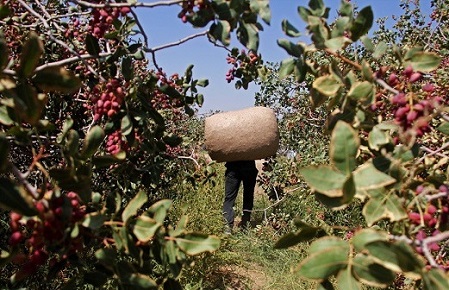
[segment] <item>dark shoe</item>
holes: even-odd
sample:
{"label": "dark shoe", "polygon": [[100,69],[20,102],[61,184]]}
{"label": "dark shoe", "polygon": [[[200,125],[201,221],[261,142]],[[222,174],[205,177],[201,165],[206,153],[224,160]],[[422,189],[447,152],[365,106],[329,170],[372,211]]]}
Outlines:
{"label": "dark shoe", "polygon": [[238,225],[239,228],[242,229],[247,229],[249,228],[251,224],[250,223],[250,217],[251,216],[243,215],[241,220]]}

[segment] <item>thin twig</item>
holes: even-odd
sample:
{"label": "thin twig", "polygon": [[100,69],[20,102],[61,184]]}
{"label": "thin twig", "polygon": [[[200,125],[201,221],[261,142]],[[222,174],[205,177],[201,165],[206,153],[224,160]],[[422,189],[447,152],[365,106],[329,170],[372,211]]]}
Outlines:
{"label": "thin twig", "polygon": [[30,184],[26,178],[27,174],[24,174],[21,172],[19,170],[14,164],[11,164],[11,168],[12,172],[16,177],[19,181],[21,183],[24,185],[28,193],[35,199],[36,199],[39,197],[39,193],[38,195],[37,190],[33,185]]}

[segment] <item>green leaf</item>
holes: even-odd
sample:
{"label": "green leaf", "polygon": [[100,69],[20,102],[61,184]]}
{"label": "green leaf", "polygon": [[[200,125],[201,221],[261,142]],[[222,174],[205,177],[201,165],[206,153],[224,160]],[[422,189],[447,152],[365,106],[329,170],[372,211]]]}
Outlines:
{"label": "green leaf", "polygon": [[81,153],[81,158],[84,159],[90,158],[98,149],[103,141],[105,135],[104,131],[100,126],[96,125],[91,128],[88,132],[85,138],[83,147]]}
{"label": "green leaf", "polygon": [[367,36],[363,36],[362,35],[361,40],[366,50],[372,53],[373,52],[375,48],[373,43],[371,39]]}
{"label": "green leaf", "polygon": [[113,164],[115,164],[119,162],[123,162],[126,158],[126,152],[122,151],[118,153],[113,155],[111,155],[93,156],[92,161],[93,165],[94,165],[98,168],[108,167],[109,166]]}
{"label": "green leaf", "polygon": [[132,80],[132,79],[134,76],[134,71],[133,67],[132,58],[130,57],[125,57],[122,59],[121,66],[121,71],[123,75],[125,80],[128,81]]}
{"label": "green leaf", "polygon": [[32,197],[26,191],[24,187],[15,184],[8,179],[2,177],[0,180],[0,207],[6,210],[11,210],[26,216],[33,216],[37,214],[37,212],[34,206]]}
{"label": "green leaf", "polygon": [[329,153],[332,163],[338,170],[346,175],[350,174],[354,169],[356,165],[356,157],[360,143],[360,141],[356,131],[347,123],[343,121],[338,121],[334,128],[332,132],[330,146],[330,153]]}
{"label": "green leaf", "polygon": [[405,61],[404,66],[406,67],[410,65],[411,65],[414,70],[417,71],[426,72],[430,72],[436,69],[439,65],[441,61],[441,58],[436,53],[430,52],[418,52],[413,54],[413,55],[410,59]]}
{"label": "green leaf", "polygon": [[201,79],[197,81],[196,85],[202,87],[207,87],[209,84],[209,80],[207,79]]}
{"label": "green leaf", "polygon": [[375,49],[372,55],[374,59],[380,59],[385,53],[388,47],[388,46],[384,41],[380,41],[382,42],[379,42],[375,48]]}
{"label": "green leaf", "polygon": [[365,35],[369,31],[372,26],[374,18],[373,12],[370,6],[367,6],[358,12],[356,19],[355,19],[353,24],[350,29],[351,34],[351,38],[353,41],[357,41],[361,36]]}
{"label": "green leaf", "polygon": [[348,97],[358,101],[369,101],[370,104],[373,98],[375,91],[374,85],[370,82],[368,81],[364,81],[362,82],[357,82],[352,85],[351,88],[348,93]]}
{"label": "green leaf", "polygon": [[[326,242],[319,246],[319,250],[314,250],[310,249],[310,255],[302,261],[296,270],[299,275],[305,278],[316,280],[326,279],[335,274],[346,267],[348,263],[349,247],[348,243],[341,241]],[[331,240],[331,238],[323,238],[316,241],[311,244],[311,248],[317,243],[324,239]]]}
{"label": "green leaf", "polygon": [[138,287],[138,289],[157,289],[158,287],[157,283],[152,279],[148,276],[140,273],[133,273],[127,278],[125,278],[125,284],[129,284],[129,285]]}
{"label": "green leaf", "polygon": [[163,199],[163,200],[158,201],[151,206],[147,211],[147,213],[153,217],[157,222],[162,224],[164,221],[168,211],[172,204],[172,201],[167,199]]}
{"label": "green leaf", "polygon": [[340,271],[337,277],[337,283],[339,288],[337,289],[354,290],[359,290],[361,289],[361,285],[360,283],[353,275],[350,267],[348,267]]}
{"label": "green leaf", "polygon": [[91,229],[94,230],[98,229],[102,227],[106,218],[103,214],[96,212],[88,214],[84,217],[84,219],[82,223],[83,226]]}
{"label": "green leaf", "polygon": [[109,269],[112,269],[117,262],[117,254],[115,250],[111,248],[104,248],[97,250],[95,253],[95,258],[99,260],[100,263],[104,266]]}
{"label": "green leaf", "polygon": [[99,54],[101,51],[99,43],[99,40],[91,34],[87,32],[85,42],[87,52],[91,55],[95,56],[99,55]]}
{"label": "green leaf", "polygon": [[258,50],[259,42],[259,38],[258,29],[256,25],[252,23],[246,23],[241,21],[238,29],[237,30],[237,37],[241,44],[245,46],[247,49],[256,51]]}
{"label": "green leaf", "polygon": [[133,124],[130,116],[127,113],[121,120],[121,126],[120,130],[122,135],[125,136],[129,135],[133,130]]}
{"label": "green leaf", "polygon": [[449,135],[449,122],[443,122],[442,124],[437,127],[437,130],[441,132],[446,135]]}
{"label": "green leaf", "polygon": [[335,96],[340,88],[341,87],[341,83],[332,75],[325,75],[327,76],[322,76],[317,78],[313,83],[312,87],[322,94],[326,96]]}
{"label": "green leaf", "polygon": [[231,27],[228,21],[224,21],[220,20],[211,25],[209,31],[210,35],[212,35],[215,39],[219,40],[222,44],[226,46],[230,45],[231,38],[230,37]]}
{"label": "green leaf", "polygon": [[145,191],[139,191],[134,197],[128,204],[122,213],[122,221],[126,223],[129,219],[131,217],[137,214],[138,210],[148,201],[148,197]]}
{"label": "green leaf", "polygon": [[338,36],[340,37],[336,37],[329,39],[325,40],[324,44],[326,48],[327,48],[332,51],[335,52],[343,48],[347,44],[349,39],[343,36]]}
{"label": "green leaf", "polygon": [[220,239],[215,236],[210,236],[206,234],[200,233],[190,233],[182,237],[175,238],[176,243],[182,251],[189,255],[195,255],[206,252],[212,252],[218,249],[220,243]]}
{"label": "green leaf", "polygon": [[353,17],[353,8],[351,3],[346,1],[344,1],[342,0],[340,4],[339,11],[339,15],[341,15],[343,17]]}
{"label": "green leaf", "polygon": [[37,72],[33,80],[40,89],[47,92],[52,92],[54,91],[69,94],[75,93],[81,86],[82,84],[79,78],[71,71],[66,69],[62,67],[47,67]]}
{"label": "green leaf", "polygon": [[356,251],[358,252],[362,252],[365,248],[367,244],[372,242],[379,241],[387,241],[388,237],[388,233],[383,231],[377,230],[370,228],[367,228],[360,230],[355,233],[352,239],[352,242]]}
{"label": "green leaf", "polygon": [[297,37],[301,36],[301,34],[299,30],[291,24],[288,20],[284,19],[283,21],[282,19],[282,29],[285,34],[290,37]]}
{"label": "green leaf", "polygon": [[357,168],[354,172],[354,179],[356,186],[357,190],[369,190],[387,187],[388,186],[396,182],[396,179],[376,169],[376,167],[372,163],[368,162]]}
{"label": "green leaf", "polygon": [[309,241],[315,238],[325,235],[325,231],[318,227],[313,227],[305,223],[301,223],[299,231],[293,232],[288,233],[283,236],[275,243],[274,248],[279,249],[287,248],[295,245],[301,242]]}
{"label": "green leaf", "polygon": [[279,78],[282,79],[289,75],[294,71],[295,63],[295,59],[293,58],[289,58],[281,61],[280,67],[279,70]]}
{"label": "green leaf", "polygon": [[317,240],[313,242],[312,243],[309,248],[309,251],[311,254],[327,250],[331,248],[339,249],[347,253],[345,254],[349,254],[349,247],[348,242],[334,236],[327,236],[329,237],[324,237]]}
{"label": "green leaf", "polygon": [[407,217],[407,214],[405,210],[399,197],[394,194],[390,193],[384,193],[384,189],[380,189],[370,191],[370,198],[363,208],[362,212],[367,222],[368,226],[372,226],[376,222],[382,219],[388,219],[392,222],[401,220]]}
{"label": "green leaf", "polygon": [[353,273],[358,280],[365,284],[369,286],[378,287],[385,287],[393,282],[397,275],[392,271],[388,269],[383,266],[376,263],[368,256],[364,254],[357,254],[353,261]]}
{"label": "green leaf", "polygon": [[308,23],[308,17],[312,15],[312,13],[308,8],[301,6],[299,6],[298,9],[298,13],[300,17],[301,17],[304,22]]}
{"label": "green leaf", "polygon": [[309,0],[309,2],[308,4],[310,9],[313,13],[313,15],[321,17],[324,13],[326,8],[324,4],[323,0]]}
{"label": "green leaf", "polygon": [[368,251],[368,252],[375,260],[379,264],[395,272],[404,272],[409,274],[413,273],[413,277],[416,279],[419,279],[421,270],[424,266],[423,264],[416,255],[416,252],[407,244],[403,241],[396,242],[394,243],[386,241],[374,241],[365,245],[364,251]]}
{"label": "green leaf", "polygon": [[200,107],[202,106],[204,102],[204,98],[203,94],[197,94],[195,100],[196,98],[196,102]]}
{"label": "green leaf", "polygon": [[64,121],[64,122],[61,133],[58,136],[56,140],[59,143],[61,143],[64,139],[69,131],[73,126],[74,122],[73,119],[69,118],[66,118]]}
{"label": "green leaf", "polygon": [[330,167],[326,166],[311,166],[300,169],[300,173],[303,177],[310,188],[314,191],[316,191],[329,197],[343,197],[343,186],[346,180],[346,175],[337,171]]}
{"label": "green leaf", "polygon": [[150,217],[145,215],[141,215],[136,219],[133,230],[134,235],[136,236],[138,240],[145,243],[148,242],[153,239],[154,236],[157,232],[162,226],[162,224]]}
{"label": "green leaf", "polygon": [[20,59],[20,65],[18,71],[19,76],[27,78],[31,76],[34,72],[44,51],[43,43],[36,32],[33,31],[28,34],[28,38],[23,47]]}
{"label": "green leaf", "polygon": [[265,23],[269,25],[271,20],[271,11],[269,7],[269,0],[251,0],[250,2],[250,6],[251,10],[258,14]]}
{"label": "green leaf", "polygon": [[444,290],[449,289],[449,279],[448,274],[439,269],[438,269],[433,268],[428,271],[423,273],[422,276],[423,283],[424,287],[424,290]]}
{"label": "green leaf", "polygon": [[297,57],[301,57],[304,52],[303,48],[299,45],[293,43],[286,39],[279,39],[277,42],[280,47],[284,48],[287,52],[289,54],[292,56]]}
{"label": "green leaf", "polygon": [[374,126],[370,132],[368,138],[368,143],[370,148],[374,150],[379,151],[383,146],[388,144],[390,143],[390,139],[389,135],[385,130],[381,130],[378,126]]}

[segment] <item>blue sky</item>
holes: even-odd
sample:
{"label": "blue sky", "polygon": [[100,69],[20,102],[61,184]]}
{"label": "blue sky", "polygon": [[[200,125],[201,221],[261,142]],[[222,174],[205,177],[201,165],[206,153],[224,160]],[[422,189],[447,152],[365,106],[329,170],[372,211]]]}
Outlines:
{"label": "blue sky", "polygon": [[[205,36],[188,41],[183,44],[156,52],[157,63],[169,75],[176,73],[182,74],[189,64],[194,64],[193,73],[194,77],[200,79],[205,78],[209,79],[209,86],[205,88],[200,88],[205,97],[205,102],[199,113],[204,113],[214,110],[226,111],[245,108],[253,106],[254,100],[254,94],[258,89],[257,85],[251,84],[248,90],[236,90],[233,83],[228,84],[225,79],[225,75],[230,67],[226,62],[227,51],[212,45]],[[208,28],[193,28],[188,24],[183,24],[177,15],[181,9],[177,6],[149,8],[138,8],[139,18],[149,38],[149,47],[155,47],[174,42],[193,34],[206,30]],[[287,53],[281,48],[277,46],[276,41],[280,38],[286,38],[281,29],[281,20],[287,19],[305,34],[304,24],[298,15],[297,6],[307,6],[308,0],[271,0],[270,5],[272,17],[270,26],[263,24],[265,30],[260,33],[260,41],[259,50],[265,61],[278,62],[288,57]],[[375,18],[386,17],[390,19],[392,15],[398,15],[402,11],[399,5],[402,0],[352,0],[361,8],[370,5],[373,9]],[[340,5],[340,0],[325,0],[326,5],[330,6],[334,13]],[[421,0],[425,7],[423,13],[428,14],[430,8],[427,0]],[[241,47],[233,34],[231,46]],[[157,1],[142,1],[144,2],[159,2]]]}

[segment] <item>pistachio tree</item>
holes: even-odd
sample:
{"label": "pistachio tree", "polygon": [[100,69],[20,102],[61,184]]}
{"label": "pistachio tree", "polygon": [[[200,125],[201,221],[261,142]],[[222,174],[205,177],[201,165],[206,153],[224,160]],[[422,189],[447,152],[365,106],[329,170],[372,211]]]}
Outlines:
{"label": "pistachio tree", "polygon": [[[156,51],[180,45],[195,37],[207,37],[212,44],[228,50],[230,55],[238,56],[229,48],[231,35],[236,35],[238,40],[247,50],[253,64],[262,62],[257,55],[259,31],[262,27],[261,20],[268,24],[270,20],[268,1],[178,0],[149,2],[90,0],[5,0],[0,2],[0,213],[2,217],[0,248],[1,288],[56,289],[79,289],[83,287],[104,287],[112,289],[182,289],[178,280],[182,269],[189,257],[215,251],[220,243],[217,236],[188,231],[186,215],[172,222],[167,218],[172,202],[164,197],[171,183],[209,172],[204,163],[180,158],[188,151],[182,126],[203,102],[204,97],[199,91],[208,84],[208,80],[193,78],[193,65],[186,68],[184,73],[167,75],[157,60]],[[179,7],[179,15],[173,19],[197,27],[204,27],[205,31],[159,47],[150,47],[147,34],[136,13],[140,9],[155,9],[169,5]],[[245,87],[252,76],[243,56],[234,65],[233,75]]]}
{"label": "pistachio tree", "polygon": [[297,220],[297,230],[282,237],[275,245],[279,248],[289,247],[303,241],[311,241],[308,257],[301,262],[296,269],[301,277],[316,281],[319,289],[362,289],[363,285],[378,287],[388,286],[430,289],[447,289],[449,285],[447,273],[448,208],[447,141],[448,128],[447,103],[447,12],[449,7],[445,1],[430,1],[434,12],[426,20],[420,12],[418,1],[403,1],[404,15],[397,18],[396,30],[386,30],[382,19],[377,33],[369,33],[374,23],[374,14],[371,7],[355,8],[350,1],[341,1],[336,19],[330,19],[330,10],[322,0],[310,0],[307,6],[298,7],[299,17],[305,22],[310,39],[309,43],[290,41],[298,36],[298,30],[287,20],[282,21],[287,38],[278,40],[278,44],[292,56],[282,62],[279,69],[280,76],[293,76],[299,82],[308,81],[310,104],[311,108],[324,107],[329,111],[324,129],[329,132],[328,164],[303,166],[299,171],[311,192],[322,205],[335,210],[342,210],[356,202],[361,204],[365,226],[361,228],[344,227],[343,233],[335,227],[316,227]]}

